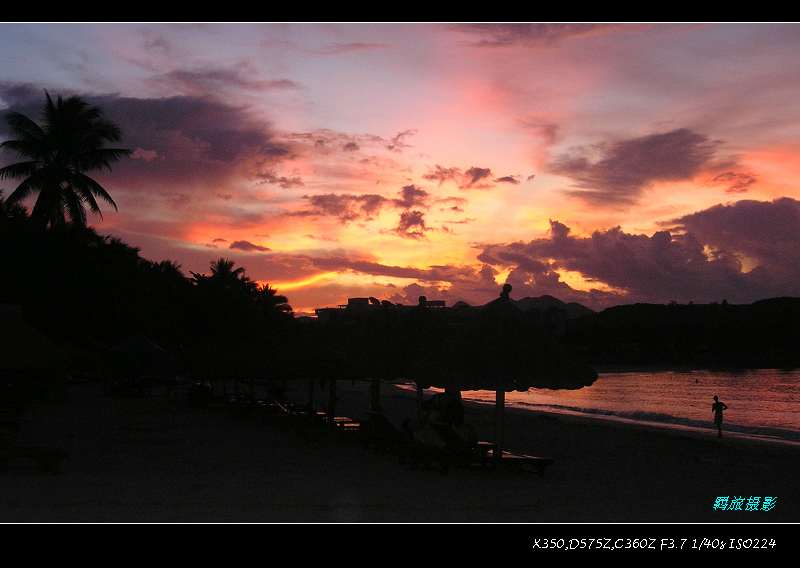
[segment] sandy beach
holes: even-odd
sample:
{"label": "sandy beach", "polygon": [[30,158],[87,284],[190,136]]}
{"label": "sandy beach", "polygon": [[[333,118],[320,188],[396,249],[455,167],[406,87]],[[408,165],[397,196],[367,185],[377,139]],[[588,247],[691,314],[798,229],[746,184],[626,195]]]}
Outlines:
{"label": "sandy beach", "polygon": [[[325,433],[303,434],[224,408],[190,409],[183,400],[108,397],[100,385],[89,383],[71,386],[64,401],[38,404],[24,417],[19,443],[59,445],[71,451],[60,475],[46,475],[20,465],[0,475],[0,521],[318,521],[345,522],[428,521],[471,522],[781,522],[798,520],[798,446],[734,438],[719,439],[709,434],[673,431],[591,419],[508,409],[506,416],[506,441],[510,449],[554,457],[556,461],[544,477],[501,470],[454,470],[445,476],[435,471],[410,469],[393,457],[364,451],[355,439]],[[770,512],[712,511],[715,496],[778,496],[777,506]],[[382,400],[388,416],[396,422],[415,413],[415,402],[412,393],[384,386]],[[367,393],[361,385],[341,384],[339,412],[357,417],[366,407]],[[484,439],[491,439],[491,407],[467,403],[466,416]],[[304,390],[298,385],[296,399],[302,402]]]}

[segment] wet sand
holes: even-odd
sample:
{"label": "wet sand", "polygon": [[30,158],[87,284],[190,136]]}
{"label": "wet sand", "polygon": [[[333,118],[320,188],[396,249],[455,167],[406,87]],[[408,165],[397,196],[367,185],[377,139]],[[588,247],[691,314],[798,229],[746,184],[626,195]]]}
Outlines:
{"label": "wet sand", "polygon": [[[181,400],[109,398],[97,384],[72,386],[65,402],[38,404],[23,421],[19,443],[47,443],[68,448],[71,454],[60,475],[46,475],[20,465],[0,475],[0,521],[289,521],[326,521],[377,522],[389,521],[514,522],[773,522],[798,521],[800,489],[796,481],[800,459],[799,447],[742,439],[717,439],[710,431],[707,435],[510,409],[506,414],[506,441],[509,448],[557,459],[544,476],[500,470],[454,470],[446,477],[435,471],[409,469],[390,456],[366,452],[355,439],[321,433],[302,433],[224,408],[190,409]],[[770,512],[711,511],[717,495],[778,496],[777,506]],[[397,422],[415,413],[414,394],[385,386],[382,400],[389,418]],[[357,417],[366,406],[365,388],[344,383],[339,390],[339,413]],[[467,403],[466,416],[485,440],[492,435],[492,408]],[[295,392],[298,402],[305,398],[304,387]]]}

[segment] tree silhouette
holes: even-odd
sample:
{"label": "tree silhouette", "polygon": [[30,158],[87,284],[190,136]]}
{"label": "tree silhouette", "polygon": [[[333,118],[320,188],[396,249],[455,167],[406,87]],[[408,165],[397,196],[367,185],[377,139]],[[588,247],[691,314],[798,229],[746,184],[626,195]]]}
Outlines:
{"label": "tree silhouette", "polygon": [[255,284],[245,274],[245,269],[242,267],[235,267],[235,262],[225,258],[220,258],[210,263],[210,275],[191,272],[195,284],[199,286],[210,286],[217,289],[230,291],[235,290],[255,290]]}
{"label": "tree silhouette", "polygon": [[258,288],[256,294],[256,299],[259,305],[267,312],[278,312],[284,314],[291,314],[292,309],[288,302],[288,298],[282,295],[278,295],[276,289],[271,287],[268,283],[263,286]]}
{"label": "tree silhouette", "polygon": [[60,226],[65,224],[67,214],[73,224],[86,225],[86,208],[102,217],[97,197],[117,209],[116,204],[105,188],[85,173],[102,169],[111,170],[111,164],[130,154],[128,149],[106,147],[107,143],[118,142],[122,136],[118,126],[104,118],[100,109],[75,96],[64,99],[59,95],[55,101],[45,92],[46,99],[43,109],[41,124],[18,112],[7,113],[6,119],[13,138],[2,143],[0,147],[14,152],[23,160],[0,169],[0,179],[21,179],[20,183],[7,199],[7,204],[19,203],[34,193],[39,192],[30,217],[41,226]]}

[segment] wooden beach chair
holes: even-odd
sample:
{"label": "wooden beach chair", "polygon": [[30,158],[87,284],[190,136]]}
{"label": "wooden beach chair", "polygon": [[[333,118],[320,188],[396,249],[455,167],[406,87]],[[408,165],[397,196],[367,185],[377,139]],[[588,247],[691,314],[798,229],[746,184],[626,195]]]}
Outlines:
{"label": "wooden beach chair", "polygon": [[345,417],[335,417],[334,420],[334,424],[337,428],[339,430],[343,432],[354,433],[360,432],[361,426],[361,422],[357,420],[351,418]]}
{"label": "wooden beach chair", "polygon": [[498,463],[503,467],[507,467],[521,471],[531,471],[538,474],[539,476],[543,476],[547,467],[553,464],[555,460],[551,458],[530,455],[512,452],[504,450],[503,449],[501,459],[497,462],[494,459],[496,449],[492,448],[488,452],[486,457],[489,463]]}

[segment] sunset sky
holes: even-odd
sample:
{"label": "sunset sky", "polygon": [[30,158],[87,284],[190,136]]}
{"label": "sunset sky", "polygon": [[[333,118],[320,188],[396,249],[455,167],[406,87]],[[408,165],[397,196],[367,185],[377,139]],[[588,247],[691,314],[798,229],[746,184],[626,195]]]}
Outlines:
{"label": "sunset sky", "polygon": [[[800,295],[800,63],[800,25],[666,24],[143,24],[44,25],[0,24],[0,110],[10,108],[37,116],[44,92],[83,95],[123,127],[123,143],[135,153],[111,173],[98,175],[120,206],[91,221],[99,232],[119,236],[151,259],[175,259],[185,271],[207,271],[210,260],[223,255],[246,267],[250,277],[276,286],[300,313],[362,295],[415,304],[417,296],[482,303],[495,297],[504,281],[514,285],[513,298],[549,294],[596,308],[637,301],[750,301],[778,295]],[[16,185],[7,179],[0,183],[6,196]]]}

